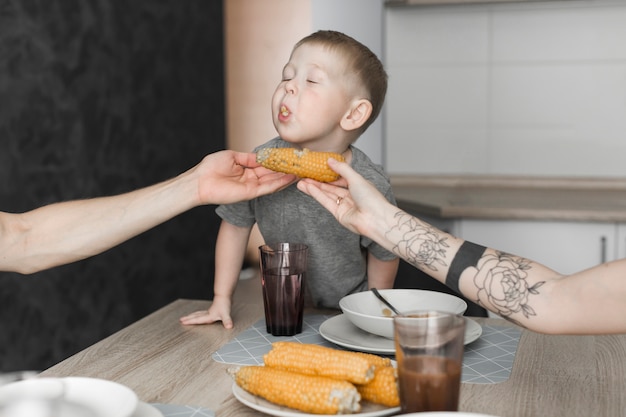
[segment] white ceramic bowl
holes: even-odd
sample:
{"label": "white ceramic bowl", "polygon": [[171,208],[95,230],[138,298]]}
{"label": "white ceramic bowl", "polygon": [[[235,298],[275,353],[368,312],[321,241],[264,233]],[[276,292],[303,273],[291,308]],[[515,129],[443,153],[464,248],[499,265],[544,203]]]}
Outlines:
{"label": "white ceramic bowl", "polygon": [[[388,338],[393,339],[393,323],[391,310],[370,291],[364,291],[357,293],[351,294],[342,298],[339,303],[340,308],[350,321],[356,326],[367,332]],[[467,303],[459,297],[445,293],[435,291],[411,289],[385,289],[378,292],[400,311],[431,310],[450,312],[457,314],[464,314],[467,308]]]}
{"label": "white ceramic bowl", "polygon": [[138,404],[138,397],[130,388],[114,382],[101,379],[80,377],[68,377],[66,378],[37,378],[11,383],[0,387],[0,404],[6,404],[12,401],[52,401],[56,399],[62,399],[85,407],[92,410],[97,417],[129,417],[133,415]]}

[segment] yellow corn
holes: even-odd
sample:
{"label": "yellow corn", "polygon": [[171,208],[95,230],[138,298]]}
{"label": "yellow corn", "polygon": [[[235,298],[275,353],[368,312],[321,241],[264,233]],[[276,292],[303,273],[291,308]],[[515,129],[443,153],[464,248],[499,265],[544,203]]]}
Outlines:
{"label": "yellow corn", "polygon": [[348,382],[325,377],[305,375],[264,366],[244,366],[233,372],[236,383],[242,388],[252,394],[263,398],[270,402],[312,414],[348,414],[360,411],[360,396],[355,386]]}
{"label": "yellow corn", "polygon": [[321,182],[331,182],[339,179],[339,175],[332,170],[327,163],[329,156],[340,161],[344,161],[344,157],[340,154],[331,152],[318,152],[305,149],[300,150],[293,148],[264,148],[257,152],[257,162],[269,169],[276,171],[290,174],[294,174],[299,177],[307,178],[311,178]]}
{"label": "yellow corn", "polygon": [[400,405],[397,381],[397,370],[392,366],[384,366],[376,369],[374,379],[367,384],[357,385],[356,386],[363,400],[384,405],[388,407],[396,407]]}
{"label": "yellow corn", "polygon": [[383,367],[392,366],[392,364],[391,359],[372,354],[361,352],[351,352],[355,355],[363,357],[368,360],[368,361],[372,366],[379,367]]}
{"label": "yellow corn", "polygon": [[313,344],[303,344],[295,342],[274,342],[269,352],[264,355],[264,362],[266,366],[309,375],[318,375],[351,382],[357,384],[363,384],[372,380],[374,376],[376,367],[370,363],[370,358],[363,354],[335,349]]}

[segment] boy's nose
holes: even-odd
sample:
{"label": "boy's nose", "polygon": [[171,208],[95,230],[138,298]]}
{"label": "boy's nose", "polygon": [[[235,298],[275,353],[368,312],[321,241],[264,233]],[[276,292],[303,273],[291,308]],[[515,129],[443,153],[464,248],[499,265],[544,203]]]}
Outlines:
{"label": "boy's nose", "polygon": [[295,94],[296,91],[294,83],[291,81],[287,83],[286,82],[285,89],[287,94]]}

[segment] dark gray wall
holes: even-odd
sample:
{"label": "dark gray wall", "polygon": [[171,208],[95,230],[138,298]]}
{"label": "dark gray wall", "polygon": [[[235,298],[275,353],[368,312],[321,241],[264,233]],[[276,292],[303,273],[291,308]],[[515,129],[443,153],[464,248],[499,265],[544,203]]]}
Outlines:
{"label": "dark gray wall", "polygon": [[[170,178],[196,164],[207,153],[224,148],[225,125],[224,121],[222,1],[209,0],[0,0],[0,210],[22,212],[51,202],[119,193]],[[91,259],[28,276],[0,272],[0,371],[19,369],[44,369],[177,298],[212,298],[215,238],[219,222],[212,206],[195,209],[120,246]]]}

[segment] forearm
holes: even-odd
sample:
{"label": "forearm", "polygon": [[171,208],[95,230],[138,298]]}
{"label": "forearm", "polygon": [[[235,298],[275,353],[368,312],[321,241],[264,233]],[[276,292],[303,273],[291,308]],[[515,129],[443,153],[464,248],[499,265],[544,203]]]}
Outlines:
{"label": "forearm", "polygon": [[399,259],[396,259],[388,261],[381,260],[377,258],[370,253],[368,253],[368,263],[367,268],[368,284],[368,288],[388,289],[393,288],[399,264]]}
{"label": "forearm", "polygon": [[216,263],[214,289],[214,296],[221,297],[232,301],[232,296],[237,285],[244,259],[247,245],[252,228],[236,226],[222,220],[216,242],[216,254],[215,252]]}
{"label": "forearm", "polygon": [[378,212],[372,212],[370,218],[362,223],[366,229],[361,232],[412,265],[426,272],[432,277],[445,284],[445,280],[452,254],[457,252],[463,241],[432,226],[390,204],[378,208]]}
{"label": "forearm", "polygon": [[434,227],[396,208],[388,207],[383,215],[376,216],[377,220],[372,219],[371,231],[376,236],[370,236],[414,266],[484,307],[508,319],[530,327],[542,324],[541,320],[534,320],[538,311],[549,313],[550,306],[542,292],[548,291],[551,286],[543,287],[545,283],[560,277],[557,273],[541,265],[520,257],[466,242]]}
{"label": "forearm", "polygon": [[102,252],[151,228],[197,205],[197,182],[190,171],[173,179],[148,187],[121,195],[59,203],[39,208],[29,212],[13,216],[12,231],[6,234],[11,240],[3,240],[0,255],[0,269],[25,273],[32,273],[40,270],[86,258]]}

